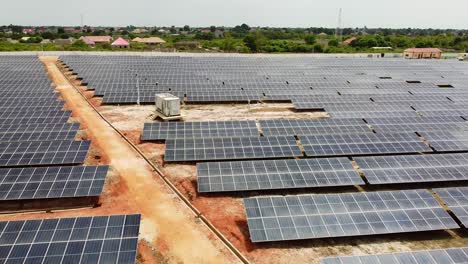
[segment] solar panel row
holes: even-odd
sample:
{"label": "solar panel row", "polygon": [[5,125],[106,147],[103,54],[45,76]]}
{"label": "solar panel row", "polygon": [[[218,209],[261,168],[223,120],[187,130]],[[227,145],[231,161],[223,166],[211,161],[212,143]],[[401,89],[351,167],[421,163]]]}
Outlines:
{"label": "solar panel row", "polygon": [[405,191],[395,191],[333,194],[323,194],[288,196],[282,197],[272,196],[245,198],[244,201],[251,240],[257,242],[348,236],[383,234],[390,233],[399,233],[460,228],[457,224],[428,191],[424,190],[407,190]]}

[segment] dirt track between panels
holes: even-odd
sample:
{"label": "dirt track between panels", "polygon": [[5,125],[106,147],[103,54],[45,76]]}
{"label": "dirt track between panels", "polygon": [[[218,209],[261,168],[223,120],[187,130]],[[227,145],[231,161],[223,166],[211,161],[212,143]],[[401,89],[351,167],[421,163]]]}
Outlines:
{"label": "dirt track between panels", "polygon": [[[60,215],[116,214],[130,212],[143,214],[140,230],[140,239],[146,241],[139,244],[139,262],[153,263],[158,262],[181,263],[236,263],[237,259],[211,232],[169,188],[143,159],[105,122],[72,86],[56,65],[57,57],[43,57],[42,60],[47,68],[48,72],[69,109],[73,110],[75,116],[86,130],[87,137],[92,140],[103,157],[111,167],[114,175],[106,181],[107,190],[118,189],[118,192],[114,192],[116,200],[109,200],[105,193],[101,198],[102,206],[98,208],[69,211]],[[149,247],[155,250],[160,259],[152,259],[152,252],[141,248]],[[25,214],[22,218],[34,218],[39,214]]]}

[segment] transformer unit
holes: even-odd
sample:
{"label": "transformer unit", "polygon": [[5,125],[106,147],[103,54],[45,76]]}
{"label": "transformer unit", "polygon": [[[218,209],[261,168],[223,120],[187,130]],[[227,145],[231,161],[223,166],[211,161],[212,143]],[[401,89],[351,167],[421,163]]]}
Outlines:
{"label": "transformer unit", "polygon": [[180,98],[171,94],[167,93],[162,93],[164,94],[157,94],[156,97],[155,101],[156,105],[156,111],[163,115],[167,117],[173,117],[180,116],[181,112],[180,111]]}

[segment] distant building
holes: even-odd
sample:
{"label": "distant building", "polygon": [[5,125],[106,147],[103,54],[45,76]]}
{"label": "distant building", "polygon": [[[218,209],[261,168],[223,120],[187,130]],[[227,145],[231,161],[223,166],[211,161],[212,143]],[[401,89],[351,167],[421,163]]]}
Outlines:
{"label": "distant building", "polygon": [[436,48],[410,48],[405,50],[404,51],[404,57],[408,59],[440,59],[442,56],[442,52],[440,49]]}
{"label": "distant building", "polygon": [[88,45],[91,46],[95,46],[96,44],[100,44],[109,43],[112,41],[112,37],[108,36],[83,36],[79,38]]}
{"label": "distant building", "polygon": [[114,41],[111,45],[112,47],[121,48],[129,48],[130,46],[129,42],[126,40],[120,37]]}
{"label": "distant building", "polygon": [[147,33],[150,31],[144,28],[138,28],[132,31],[133,34],[140,34]]}
{"label": "distant building", "polygon": [[25,28],[22,30],[23,34],[33,34],[35,33],[35,29],[31,28]]}
{"label": "distant building", "polygon": [[158,37],[140,38],[138,37],[132,40],[134,42],[141,43],[149,45],[160,45],[165,43],[167,42]]}

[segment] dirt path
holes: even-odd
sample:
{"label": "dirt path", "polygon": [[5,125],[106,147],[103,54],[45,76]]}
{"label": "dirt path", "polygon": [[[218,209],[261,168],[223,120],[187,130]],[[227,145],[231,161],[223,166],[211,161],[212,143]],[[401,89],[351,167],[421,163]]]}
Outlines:
{"label": "dirt path", "polygon": [[174,263],[234,263],[239,261],[234,255],[227,251],[223,244],[199,221],[195,217],[182,201],[155,175],[150,166],[97,114],[70,84],[55,64],[57,57],[42,57],[41,59],[45,64],[50,75],[62,96],[82,124],[88,128],[88,135],[103,151],[110,164],[119,174],[128,187],[129,196],[137,210],[142,214],[141,237],[153,244],[156,249],[164,252],[165,258]]}

